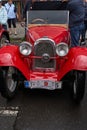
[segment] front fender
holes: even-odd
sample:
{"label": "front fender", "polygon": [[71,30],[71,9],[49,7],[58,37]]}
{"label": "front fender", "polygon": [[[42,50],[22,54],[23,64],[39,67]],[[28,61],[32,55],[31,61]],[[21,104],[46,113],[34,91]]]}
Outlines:
{"label": "front fender", "polygon": [[[58,80],[62,80],[60,79],[64,77],[62,76],[64,76],[69,72],[73,70],[81,70],[86,71],[87,69],[87,48],[83,48],[78,47],[70,49],[69,54],[68,53],[67,58],[63,65],[58,72]],[[21,71],[26,78],[26,79],[30,79],[29,70],[29,66],[26,64],[25,64],[24,60],[20,55],[18,48],[18,46],[15,46],[11,45],[9,46],[5,46],[0,49],[0,66],[11,66],[15,67],[20,71]]]}
{"label": "front fender", "polygon": [[26,78],[29,79],[29,68],[27,64],[26,65],[22,57],[20,55],[22,54],[19,53],[18,46],[12,45],[8,46],[5,46],[0,49],[0,66],[11,66],[15,67],[20,71],[21,71]]}
{"label": "front fender", "polygon": [[67,56],[67,58],[64,64],[61,68],[59,72],[58,79],[59,80],[67,73],[73,70],[78,70],[87,71],[87,48],[79,47],[74,47],[76,48],[71,48]]}

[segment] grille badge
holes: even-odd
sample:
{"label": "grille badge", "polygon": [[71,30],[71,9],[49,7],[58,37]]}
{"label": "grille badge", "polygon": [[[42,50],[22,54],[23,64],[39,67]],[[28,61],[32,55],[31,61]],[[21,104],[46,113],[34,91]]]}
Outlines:
{"label": "grille badge", "polygon": [[45,53],[42,55],[42,61],[45,62],[45,63],[50,61],[50,57],[49,54]]}

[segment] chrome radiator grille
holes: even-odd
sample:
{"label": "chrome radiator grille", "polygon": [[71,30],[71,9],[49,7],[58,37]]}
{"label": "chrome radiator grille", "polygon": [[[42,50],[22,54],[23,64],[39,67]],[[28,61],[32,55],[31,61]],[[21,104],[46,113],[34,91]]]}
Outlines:
{"label": "chrome radiator grille", "polygon": [[[42,40],[43,39],[39,40],[35,45],[34,50],[34,55],[37,56],[42,57],[40,59],[38,58],[34,59],[34,69],[40,68],[45,69],[51,69],[49,68],[54,69],[55,69],[55,60],[50,58],[55,56],[55,51],[54,42],[48,39],[47,41],[47,39],[45,40],[46,39]],[[48,60],[45,59],[45,54],[47,56]]]}

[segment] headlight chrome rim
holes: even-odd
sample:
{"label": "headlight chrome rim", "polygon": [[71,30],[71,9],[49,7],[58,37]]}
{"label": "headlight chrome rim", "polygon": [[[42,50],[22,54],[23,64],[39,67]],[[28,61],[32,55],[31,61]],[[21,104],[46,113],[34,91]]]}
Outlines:
{"label": "headlight chrome rim", "polygon": [[32,51],[32,47],[31,43],[25,41],[21,43],[20,42],[19,50],[22,55],[26,56],[30,55]]}
{"label": "headlight chrome rim", "polygon": [[56,54],[61,57],[63,57],[67,55],[69,51],[69,48],[67,44],[63,42],[62,42],[56,45]]}

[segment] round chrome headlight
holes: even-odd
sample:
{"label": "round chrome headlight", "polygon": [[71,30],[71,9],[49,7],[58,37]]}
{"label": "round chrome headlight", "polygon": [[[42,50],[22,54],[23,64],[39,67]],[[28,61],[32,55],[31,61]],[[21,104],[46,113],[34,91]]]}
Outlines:
{"label": "round chrome headlight", "polygon": [[61,56],[66,56],[68,54],[69,48],[67,44],[62,42],[63,43],[59,43],[57,46],[56,44],[56,51],[57,55],[63,57]]}
{"label": "round chrome headlight", "polygon": [[32,45],[28,42],[22,42],[19,47],[19,50],[22,55],[27,56],[31,54],[32,50]]}

